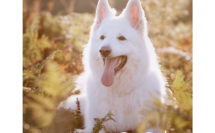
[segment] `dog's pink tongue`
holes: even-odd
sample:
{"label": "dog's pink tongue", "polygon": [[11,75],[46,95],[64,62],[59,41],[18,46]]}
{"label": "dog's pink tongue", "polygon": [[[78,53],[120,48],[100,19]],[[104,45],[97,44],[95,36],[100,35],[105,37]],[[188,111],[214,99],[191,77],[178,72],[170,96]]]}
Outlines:
{"label": "dog's pink tongue", "polygon": [[104,71],[102,77],[102,79],[101,80],[103,85],[108,87],[112,85],[114,81],[114,74],[115,74],[114,70],[117,64],[117,59],[111,59],[105,58],[105,64]]}

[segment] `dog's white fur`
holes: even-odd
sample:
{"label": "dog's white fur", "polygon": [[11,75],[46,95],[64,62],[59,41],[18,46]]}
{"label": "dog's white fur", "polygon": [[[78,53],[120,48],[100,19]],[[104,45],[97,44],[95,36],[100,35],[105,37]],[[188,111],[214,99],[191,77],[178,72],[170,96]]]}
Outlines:
{"label": "dog's white fur", "polygon": [[[144,12],[142,8],[139,0],[130,0],[121,15],[115,17],[115,11],[111,8],[106,0],[99,0],[97,7],[95,20],[91,30],[90,39],[84,50],[83,56],[84,69],[84,73],[80,75],[77,81],[77,88],[82,88],[82,94],[79,96],[72,96],[65,101],[63,105],[65,108],[76,109],[76,97],[79,97],[79,101],[81,102],[81,112],[83,113],[85,121],[85,133],[91,133],[95,123],[94,118],[103,118],[110,110],[114,115],[114,119],[117,121],[108,121],[104,123],[107,131],[105,132],[117,132],[130,130],[134,130],[140,120],[145,118],[138,112],[142,109],[147,108],[147,104],[153,99],[152,94],[163,102],[163,96],[166,96],[165,79],[161,72],[153,46],[148,36],[147,23]],[[109,87],[105,87],[101,82],[101,78],[104,68],[104,64],[99,51],[102,46],[109,46],[112,50],[111,56],[113,57],[123,55],[127,55],[128,59],[126,64],[115,76],[113,85]],[[120,35],[125,36],[127,40],[121,41],[116,38]],[[105,35],[107,37],[103,40],[99,39],[101,35]]]}

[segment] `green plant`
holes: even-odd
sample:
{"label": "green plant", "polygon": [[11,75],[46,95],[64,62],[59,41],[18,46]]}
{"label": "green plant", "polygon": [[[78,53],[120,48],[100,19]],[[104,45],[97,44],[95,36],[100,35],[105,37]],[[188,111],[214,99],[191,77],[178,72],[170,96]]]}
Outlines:
{"label": "green plant", "polygon": [[107,114],[107,115],[102,118],[94,118],[95,122],[94,128],[93,129],[93,133],[99,133],[100,130],[104,129],[105,131],[105,126],[103,124],[108,121],[111,120],[115,122],[114,118],[113,117],[114,115],[110,112],[108,113]]}

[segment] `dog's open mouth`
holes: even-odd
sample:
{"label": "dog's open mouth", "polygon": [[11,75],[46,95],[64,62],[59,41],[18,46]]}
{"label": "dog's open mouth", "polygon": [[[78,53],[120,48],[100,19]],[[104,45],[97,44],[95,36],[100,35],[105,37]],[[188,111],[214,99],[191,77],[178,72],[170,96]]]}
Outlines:
{"label": "dog's open mouth", "polygon": [[108,87],[112,85],[114,81],[114,77],[116,73],[122,69],[125,65],[127,61],[127,56],[123,55],[121,56],[119,56],[111,58],[105,57],[107,58],[103,58],[104,64],[104,71],[102,77],[102,79],[101,80],[103,85]]}

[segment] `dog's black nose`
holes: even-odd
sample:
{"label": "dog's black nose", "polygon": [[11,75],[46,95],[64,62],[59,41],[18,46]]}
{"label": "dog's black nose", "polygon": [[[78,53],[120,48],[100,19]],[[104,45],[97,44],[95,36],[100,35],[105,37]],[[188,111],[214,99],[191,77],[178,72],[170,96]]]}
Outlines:
{"label": "dog's black nose", "polygon": [[99,50],[100,54],[104,57],[106,57],[110,55],[111,51],[110,47],[106,46],[103,47]]}

